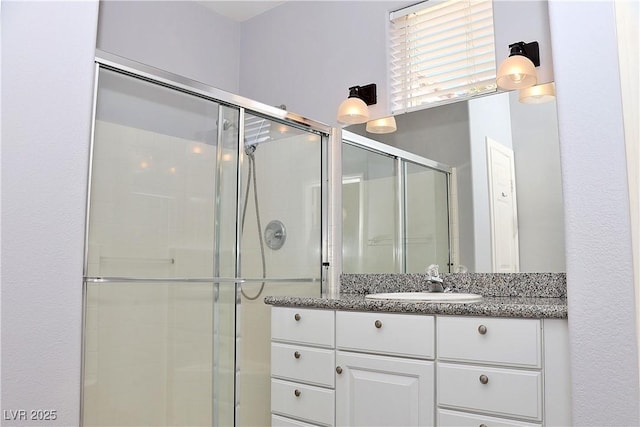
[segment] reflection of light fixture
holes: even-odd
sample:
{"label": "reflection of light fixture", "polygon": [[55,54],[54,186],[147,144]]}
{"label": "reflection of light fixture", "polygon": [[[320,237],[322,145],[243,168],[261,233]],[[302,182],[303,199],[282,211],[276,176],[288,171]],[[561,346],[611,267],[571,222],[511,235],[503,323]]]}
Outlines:
{"label": "reflection of light fixture", "polygon": [[376,104],[377,100],[376,84],[370,84],[363,86],[354,86],[349,88],[349,97],[339,105],[337,117],[338,122],[345,124],[356,124],[366,122],[369,118],[368,105]]}
{"label": "reflection of light fixture", "polygon": [[537,76],[535,67],[540,65],[539,52],[539,46],[537,41],[529,43],[520,42],[509,45],[510,51],[509,57],[503,61],[498,70],[496,81],[498,86],[502,89],[508,90],[515,89],[520,89],[532,86],[537,83]]}
{"label": "reflection of light fixture", "polygon": [[374,120],[368,121],[366,125],[366,131],[371,133],[382,134],[391,133],[397,131],[396,121],[394,116],[386,117]]}
{"label": "reflection of light fixture", "polygon": [[192,153],[197,154],[201,154],[202,152],[202,148],[198,145],[194,145],[192,148]]}
{"label": "reflection of light fixture", "polygon": [[537,104],[549,102],[555,100],[555,85],[553,81],[549,83],[543,84],[533,86],[520,90],[519,97],[519,101],[523,103],[530,104]]}

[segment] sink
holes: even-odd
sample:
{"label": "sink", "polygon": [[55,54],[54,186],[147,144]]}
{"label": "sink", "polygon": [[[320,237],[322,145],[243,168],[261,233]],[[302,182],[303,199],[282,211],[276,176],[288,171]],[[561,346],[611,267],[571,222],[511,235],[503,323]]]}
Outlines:
{"label": "sink", "polygon": [[421,292],[398,292],[394,293],[386,293],[370,294],[366,295],[366,299],[383,300],[423,301],[424,302],[447,303],[468,303],[481,301],[483,297],[481,295],[469,293],[443,293]]}

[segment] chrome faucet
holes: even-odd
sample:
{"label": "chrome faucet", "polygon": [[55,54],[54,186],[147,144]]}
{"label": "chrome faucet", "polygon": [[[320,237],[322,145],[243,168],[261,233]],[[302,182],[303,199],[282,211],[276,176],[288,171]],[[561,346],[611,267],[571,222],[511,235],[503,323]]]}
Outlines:
{"label": "chrome faucet", "polygon": [[443,284],[443,279],[439,275],[439,265],[433,264],[427,268],[426,272],[428,276],[427,280],[431,285],[431,292],[444,292],[445,290]]}

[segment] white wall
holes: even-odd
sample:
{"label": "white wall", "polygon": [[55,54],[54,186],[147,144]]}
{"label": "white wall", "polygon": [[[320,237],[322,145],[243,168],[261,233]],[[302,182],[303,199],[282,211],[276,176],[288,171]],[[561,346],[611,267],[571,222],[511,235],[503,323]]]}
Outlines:
{"label": "white wall", "polygon": [[474,239],[475,272],[493,272],[491,249],[490,219],[488,178],[486,141],[487,137],[507,147],[512,149],[512,139],[509,98],[508,92],[491,96],[478,98],[468,101],[471,156],[472,196],[473,202]]}
{"label": "white wall", "polygon": [[191,1],[122,1],[111,0],[100,2],[97,48],[102,50],[170,72],[234,93],[239,93],[239,66],[240,24],[217,14],[201,4]]}
{"label": "white wall", "polygon": [[[77,425],[79,421],[82,300],[82,278],[86,183],[91,115],[95,38],[98,9],[98,2],[22,2],[2,1],[2,14],[2,208],[2,410],[36,409],[57,410],[57,421],[46,421],[46,425]],[[41,421],[17,421],[11,425],[33,425]]]}
{"label": "white wall", "polygon": [[565,272],[564,209],[563,202],[556,103],[530,104],[519,103],[517,90],[510,93],[510,106],[515,169],[518,213],[518,229],[520,260],[520,272]]}
{"label": "white wall", "polygon": [[[639,425],[638,353],[635,328],[634,295],[627,179],[613,1],[577,2],[552,1],[549,6],[556,78],[565,214],[569,320],[570,334],[573,416],[574,425],[584,426],[615,425]],[[583,46],[588,46],[589,54],[585,55]]]}
{"label": "white wall", "polygon": [[496,60],[498,65],[508,57],[510,52],[508,45],[522,41],[526,43],[539,41],[540,66],[536,70],[539,84],[554,81],[551,36],[549,24],[548,5],[547,1],[535,0],[494,0],[494,32],[496,44]]}

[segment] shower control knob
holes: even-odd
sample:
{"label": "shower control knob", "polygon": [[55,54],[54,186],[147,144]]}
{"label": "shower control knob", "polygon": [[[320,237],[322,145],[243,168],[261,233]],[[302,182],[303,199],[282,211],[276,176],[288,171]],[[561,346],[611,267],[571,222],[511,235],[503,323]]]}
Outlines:
{"label": "shower control knob", "polygon": [[343,371],[343,369],[339,366],[337,367],[336,368],[336,372],[337,374],[341,374]]}
{"label": "shower control knob", "polygon": [[478,328],[478,332],[482,335],[486,334],[487,332],[487,327],[484,325],[480,325]]}
{"label": "shower control knob", "polygon": [[480,375],[479,380],[482,384],[487,384],[489,380],[487,376],[483,374],[484,375]]}
{"label": "shower control knob", "polygon": [[296,313],[294,316],[294,318],[296,321],[300,321],[301,317],[300,314]]}
{"label": "shower control knob", "polygon": [[376,320],[374,323],[375,327],[379,329],[382,327],[382,322],[380,320]]}
{"label": "shower control knob", "polygon": [[297,397],[299,397],[301,395],[301,391],[297,389],[294,391],[294,395]]}
{"label": "shower control knob", "polygon": [[295,359],[299,359],[301,356],[301,354],[297,351],[294,352],[294,357]]}

